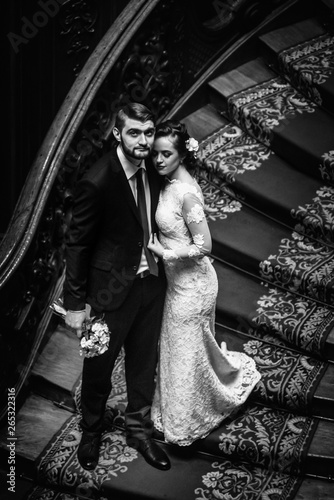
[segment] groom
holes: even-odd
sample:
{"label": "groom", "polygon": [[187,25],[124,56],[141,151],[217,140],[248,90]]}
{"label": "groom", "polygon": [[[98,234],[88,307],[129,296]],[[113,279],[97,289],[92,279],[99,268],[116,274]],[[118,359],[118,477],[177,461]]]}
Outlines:
{"label": "groom", "polygon": [[111,374],[120,349],[124,344],[128,403],[125,414],[127,444],[138,449],[148,463],[162,471],[171,468],[168,457],[152,438],[153,425],[149,414],[154,391],[154,379],[157,361],[157,350],[166,286],[165,278],[161,262],[157,262],[146,246],[150,234],[157,231],[154,216],[158,201],[161,180],[148,159],[153,145],[155,129],[153,114],[142,104],[130,103],[118,111],[113,133],[118,143],[117,147],[94,164],[78,183],[74,199],[72,220],[67,234],[66,247],[66,277],[64,287],[64,306],[68,310],[65,323],[81,337],[87,302],[92,308],[91,315],[103,315],[111,333],[109,350],[98,357],[85,358],[83,367],[81,400],[82,410],[82,437],[78,450],[78,459],[83,468],[91,470],[97,466],[103,418],[107,400],[111,390]]}

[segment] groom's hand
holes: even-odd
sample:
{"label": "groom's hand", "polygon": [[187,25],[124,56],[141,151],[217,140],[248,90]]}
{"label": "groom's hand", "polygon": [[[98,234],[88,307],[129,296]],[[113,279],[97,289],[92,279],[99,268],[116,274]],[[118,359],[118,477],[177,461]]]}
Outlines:
{"label": "groom's hand", "polygon": [[79,339],[81,339],[83,330],[83,324],[86,318],[86,312],[85,310],[83,311],[67,311],[65,318],[65,323],[67,326],[75,331]]}

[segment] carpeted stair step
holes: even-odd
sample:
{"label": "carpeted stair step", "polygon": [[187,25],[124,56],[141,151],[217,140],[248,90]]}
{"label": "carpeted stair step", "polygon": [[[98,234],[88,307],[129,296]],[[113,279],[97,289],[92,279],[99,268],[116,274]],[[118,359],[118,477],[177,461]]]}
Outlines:
{"label": "carpeted stair step", "polygon": [[[160,444],[170,457],[172,465],[170,471],[160,471],[148,465],[136,450],[126,445],[124,431],[117,426],[107,430],[102,437],[98,467],[93,472],[85,471],[78,464],[76,452],[81,433],[79,425],[80,416],[72,416],[47,446],[41,455],[37,465],[37,480],[40,485],[65,490],[69,495],[77,493],[83,497],[94,498],[101,496],[112,499],[130,498],[183,500],[192,499],[203,493],[212,495],[201,498],[219,498],[228,491],[241,491],[249,498],[265,498],[274,491],[283,498],[293,500],[298,487],[303,492],[305,478],[283,473],[283,469],[299,473],[302,467],[300,460],[305,458],[306,470],[313,457],[305,448],[309,442],[315,442],[319,430],[329,433],[327,428],[314,420],[253,405],[249,407],[248,413],[243,413],[245,427],[239,429],[241,436],[241,446],[231,446],[236,429],[231,427],[221,439],[213,433],[215,441],[204,440],[186,448],[166,444],[159,440]],[[326,468],[322,470],[322,475],[327,472],[328,452],[326,445],[322,452],[321,464],[326,464]],[[328,485],[325,491],[333,492],[334,484]],[[271,468],[258,467],[256,463],[268,464]],[[234,418],[237,426],[241,418],[240,414]],[[309,489],[312,484],[311,478],[307,483]],[[258,437],[256,441],[248,440],[254,436]],[[313,445],[316,453],[318,445]],[[241,456],[247,460],[240,461]],[[238,459],[231,461],[232,456]],[[28,500],[39,500],[33,497]],[[270,451],[266,450],[269,443]],[[273,470],[280,467],[280,471]]]}
{"label": "carpeted stair step", "polygon": [[333,287],[334,274],[333,247],[326,246],[309,239],[300,233],[293,232],[291,237],[282,241],[275,254],[269,255],[260,265],[262,277],[277,286],[282,286],[286,289],[297,292],[320,301],[333,307],[334,302]]}
{"label": "carpeted stair step", "polygon": [[[254,274],[259,275],[274,285],[282,286],[287,290],[301,293],[315,299],[328,303],[334,303],[334,258],[334,249],[311,239],[301,233],[291,230],[258,212],[240,204],[235,206],[229,213],[216,212],[212,216],[209,212],[209,222],[213,243],[212,254],[230,263]],[[205,200],[214,205],[211,188],[203,185],[203,191]],[[223,197],[217,193],[217,206]]]}
{"label": "carpeted stair step", "polygon": [[216,311],[216,317],[218,322],[230,328],[285,347],[295,348],[313,355],[320,356],[324,359],[334,360],[334,310],[309,298],[271,286],[267,286],[261,280],[242,271],[234,268],[216,258],[214,264],[219,283]]}
{"label": "carpeted stair step", "polygon": [[[317,358],[303,354],[293,349],[281,346],[232,329],[220,324],[216,324],[216,340],[220,346],[222,340],[226,342],[228,349],[245,352],[250,356],[254,358],[262,375],[262,379],[252,394],[256,401],[268,405],[272,405],[305,414],[309,414],[334,420],[334,406],[333,401],[334,397],[332,389],[334,381],[334,365],[321,361]],[[124,419],[123,415],[127,404],[127,397],[124,364],[124,353],[120,354],[116,364],[112,379],[113,390],[108,400],[108,407],[116,409],[120,412],[113,416],[113,422],[117,422],[124,429]],[[80,412],[80,390],[76,394],[76,401],[77,411]],[[108,427],[109,418],[105,422]]]}
{"label": "carpeted stair step", "polygon": [[195,138],[199,141],[203,140],[207,136],[211,134],[218,129],[219,129],[228,122],[222,115],[218,113],[214,106],[212,104],[208,104],[204,106],[199,108],[181,120],[186,125],[189,135]]}
{"label": "carpeted stair step", "polygon": [[32,393],[26,400],[16,415],[15,430],[14,436],[8,434],[8,426],[4,425],[0,430],[0,454],[7,462],[8,452],[8,443],[14,443],[16,472],[34,479],[36,462],[40,454],[54,436],[68,419],[71,414],[70,412],[58,407],[50,401]]}
{"label": "carpeted stair step", "polygon": [[230,120],[255,138],[270,148],[290,164],[312,176],[328,181],[334,181],[334,176],[332,166],[334,159],[333,147],[334,117],[306,98],[281,77],[273,77],[273,72],[266,67],[262,59],[258,58],[243,65],[238,68],[216,78],[208,84],[211,91],[211,100],[218,109],[228,112]]}
{"label": "carpeted stair step", "polygon": [[160,471],[148,465],[136,450],[126,445],[124,431],[115,428],[104,433],[100,449],[99,466],[91,473],[80,468],[76,455],[77,445],[80,437],[79,418],[74,416],[63,427],[61,431],[46,448],[40,458],[37,470],[37,476],[40,484],[51,485],[52,488],[65,488],[69,494],[79,491],[83,497],[93,498],[99,496],[112,499],[122,499],[138,498],[157,500],[163,499],[176,500],[192,500],[196,498],[216,498],[226,493],[226,487],[230,491],[242,491],[249,498],[263,498],[273,490],[287,499],[294,499],[297,488],[303,486],[303,479],[278,472],[271,472],[250,464],[241,464],[233,463],[221,457],[197,453],[196,450],[161,444],[171,459],[171,469],[167,471]]}
{"label": "carpeted stair step", "polygon": [[293,24],[287,25],[259,36],[259,38],[270,53],[270,60],[275,59],[278,54],[284,50],[288,49],[306,41],[326,33],[326,30],[322,22],[316,18],[308,18]]}
{"label": "carpeted stair step", "polygon": [[[254,359],[263,377],[253,392],[251,397],[262,404],[271,405],[304,414],[308,414],[334,420],[334,397],[332,389],[334,381],[334,365],[327,363],[308,355],[303,354],[295,350],[271,343],[232,329],[220,324],[216,324],[216,339],[219,345],[224,341],[228,349],[246,353]],[[114,414],[112,422],[117,422],[124,429],[124,419],[123,415],[127,402],[124,362],[124,353],[119,358],[113,376],[112,382],[113,390],[108,400],[108,407],[116,409],[121,413]],[[76,396],[77,410],[80,413],[80,396],[79,391]],[[106,419],[106,426],[111,419]]]}
{"label": "carpeted stair step", "polygon": [[334,222],[331,216],[331,210],[334,203],[334,189],[325,185],[323,181],[310,176],[294,168],[267,147],[256,140],[238,127],[231,124],[227,124],[201,142],[200,158],[205,162],[206,168],[201,171],[199,175],[204,176],[223,190],[229,186],[237,199],[278,220],[292,228],[299,224],[303,226],[298,228],[308,235],[322,241],[332,242],[334,234]]}
{"label": "carpeted stair step", "polygon": [[[18,452],[36,466],[37,484],[52,487],[51,495],[61,489],[64,494],[92,498],[96,494],[115,499],[120,498],[148,498],[157,499],[161,498],[182,499],[193,498],[195,490],[210,487],[216,491],[225,491],[226,483],[222,478],[243,477],[247,474],[250,493],[255,486],[257,494],[263,494],[275,487],[284,495],[292,488],[303,487],[304,480],[276,472],[271,472],[255,467],[253,463],[240,465],[222,457],[199,453],[200,450],[191,448],[187,450],[162,444],[172,460],[172,470],[165,472],[158,471],[149,466],[135,450],[126,446],[124,432],[118,428],[104,432],[100,453],[100,462],[98,468],[92,473],[83,470],[78,463],[76,453],[81,434],[79,425],[80,415],[75,415],[67,420],[69,413],[59,409],[45,399],[33,397],[26,404],[17,421],[17,436],[21,443],[21,447]],[[114,378],[115,394],[111,396],[111,402],[120,402],[120,393],[126,387],[121,379],[125,375],[118,372],[122,370],[122,360],[120,360]],[[295,463],[297,457],[301,456],[306,439],[298,438],[298,452],[290,462],[284,459],[284,465],[287,469]],[[302,421],[305,428],[311,420],[301,420],[299,416],[291,423],[295,434]],[[277,428],[277,413],[270,413],[269,419],[273,416],[274,427]],[[326,428],[322,427],[323,434],[330,438]],[[318,444],[313,439],[312,442],[316,453]],[[321,463],[327,462],[326,454]],[[291,500],[295,495],[291,491]],[[33,497],[28,500],[39,500]],[[47,441],[46,447],[40,451]],[[266,421],[270,429],[270,422]],[[282,448],[284,455],[284,442]]]}
{"label": "carpeted stair step", "polygon": [[240,205],[238,209],[233,212],[229,213],[223,218],[219,218],[219,214],[215,216],[215,220],[209,220],[210,229],[213,241],[213,248],[212,253],[218,257],[255,274],[259,274],[259,264],[270,255],[277,251],[281,241],[285,239],[291,238],[291,231],[248,207]]}
{"label": "carpeted stair step", "polygon": [[317,239],[325,244],[333,246],[334,236],[334,221],[333,217],[334,195],[334,187],[327,185],[323,185],[316,193],[316,195],[311,202],[292,210],[291,214],[298,224],[295,227],[308,235],[310,234]]}
{"label": "carpeted stair step", "polygon": [[[329,443],[333,442],[332,426],[314,419],[303,416],[299,412],[293,413],[267,407],[253,403],[249,400],[246,412],[245,407],[241,407],[236,415],[220,427],[227,436],[224,426],[229,422],[231,426],[239,427],[239,418],[246,418],[245,424],[239,428],[242,437],[237,455],[233,457],[233,461],[251,462],[266,467],[274,468],[284,466],[285,470],[293,473],[309,472],[308,467],[313,467],[318,472],[317,468],[323,467],[322,474],[326,474],[332,458],[329,445],[321,450],[321,460],[317,455],[321,446],[318,435],[322,440],[326,434]],[[71,478],[76,475],[77,464],[75,453],[69,453],[64,450],[72,440],[68,433],[72,434],[78,427],[78,423],[76,418],[69,420],[69,427],[64,426],[64,433],[59,434],[45,452],[38,467],[38,477],[41,482],[45,482],[45,473],[50,474],[47,470],[47,463],[56,456],[62,457],[66,454],[66,460],[70,469],[66,471],[66,475]],[[188,460],[192,458],[194,452],[203,452],[212,454],[217,456],[223,452],[228,460],[232,459],[225,451],[220,449],[217,440],[217,430],[188,449],[184,458]],[[109,397],[108,405],[112,408],[117,407],[121,391],[125,392],[124,358],[120,357],[118,371],[114,380],[114,393]],[[118,409],[106,411],[105,427],[108,434],[116,425],[118,438],[125,444],[121,433],[124,429],[124,420]],[[218,335],[223,334],[230,347],[240,347],[244,342],[243,336],[238,334],[239,338],[231,337],[227,338],[228,334],[225,329],[218,326],[217,331]],[[118,447],[116,446],[117,436],[113,436],[113,447],[107,446],[101,454],[103,459],[100,465],[108,469],[108,449],[115,453]],[[281,379],[280,383],[293,393],[290,384],[294,384],[296,380],[292,373],[286,373]],[[258,357],[262,357],[262,370],[273,361],[268,355],[258,351]],[[64,459],[53,472],[53,476],[64,477]],[[263,349],[270,349],[277,361],[282,355],[276,346],[267,346]],[[253,444],[259,451],[255,460],[250,448]],[[175,449],[180,453],[180,448],[168,446],[168,453],[173,455]],[[247,427],[247,414],[252,414],[250,428]],[[248,448],[244,443],[242,431],[247,435]],[[306,385],[308,377],[305,372],[302,376]],[[308,359],[300,357],[300,365]],[[272,378],[268,377],[273,382],[272,389],[273,393],[275,384]],[[311,445],[312,453],[307,451]],[[123,395],[123,403],[127,397]],[[287,355],[285,362],[289,363]],[[290,365],[289,372],[293,371]],[[305,458],[305,471],[303,464]],[[291,454],[291,445],[293,450]]]}
{"label": "carpeted stair step", "polygon": [[271,57],[277,61],[277,69],[294,87],[299,89],[306,97],[333,112],[334,110],[334,36],[326,31],[322,23],[316,19],[309,19],[298,23],[282,28],[260,36],[260,39],[265,46],[267,50],[271,52]]}
{"label": "carpeted stair step", "polygon": [[208,82],[208,89],[210,98],[210,102],[219,112],[228,113],[228,98],[233,95],[248,89],[252,88],[260,83],[270,81],[278,75],[266,64],[263,58],[260,57],[249,62],[243,64],[231,70],[216,77]]}
{"label": "carpeted stair step", "polygon": [[324,421],[249,402],[234,416],[225,421],[205,439],[200,442],[199,450],[234,461],[250,462],[270,470],[275,470],[290,474],[305,474],[328,478],[332,477],[334,462],[334,422]]}
{"label": "carpeted stair step", "polygon": [[307,97],[320,106],[333,113],[334,111],[334,36],[331,34],[325,34],[309,41],[281,52],[278,57],[280,71],[291,83],[295,87],[299,89]]}
{"label": "carpeted stair step", "polygon": [[248,335],[227,328],[217,323],[216,328],[216,339],[219,345],[224,341],[229,350],[245,353],[254,359],[262,377],[251,394],[251,399],[262,404],[310,415],[329,418],[334,420],[334,395],[331,387],[334,382],[334,365],[319,360],[313,357],[304,355],[293,350],[253,338]]}
{"label": "carpeted stair step", "polygon": [[83,362],[83,358],[79,352],[79,341],[75,334],[66,329],[63,324],[59,324],[58,326],[39,355],[32,369],[29,381],[34,392],[71,410],[75,410],[74,399],[74,392],[81,374]]}
{"label": "carpeted stair step", "polygon": [[[285,500],[304,500],[308,498],[320,499],[319,492],[320,490],[323,498],[329,499],[334,497],[334,483],[311,478],[304,478],[300,481],[293,477],[289,479],[284,475],[269,474],[254,467],[248,468],[243,465],[236,466],[226,461],[222,462],[217,462],[211,465],[211,472],[202,475],[202,488],[187,492],[186,496],[180,497],[173,486],[170,490],[166,484],[163,499],[168,500],[194,500],[194,498],[210,499],[223,497],[227,492],[231,494],[243,492],[247,496],[247,500],[258,500],[267,498],[261,495],[266,493],[269,489],[269,496],[274,486],[274,494],[284,495]],[[114,490],[118,486],[117,479],[107,480],[103,483],[100,492],[104,497],[112,500],[143,499],[159,499],[158,495],[160,489],[146,472],[147,482],[143,491],[133,493],[129,491],[121,492]],[[88,496],[80,496],[45,487],[38,486],[33,488],[29,495],[19,500],[81,500]],[[154,476],[158,475],[157,482],[168,482],[171,478],[157,472]],[[127,480],[132,492],[131,480]],[[87,485],[83,489],[83,495],[87,490]],[[81,491],[80,485],[77,489],[79,495]],[[9,500],[13,497],[6,497],[2,500]],[[268,481],[268,486],[264,487],[266,481]],[[181,489],[181,494],[186,494]],[[261,483],[262,487],[257,485]],[[96,496],[101,498],[99,494]]]}
{"label": "carpeted stair step", "polygon": [[[197,453],[192,449],[188,450],[162,444],[171,458],[172,466],[171,471],[163,472],[149,466],[135,450],[126,446],[124,433],[117,428],[104,434],[100,451],[99,467],[93,472],[84,471],[77,462],[76,453],[81,433],[79,425],[80,416],[73,416],[66,420],[56,434],[45,447],[37,461],[37,484],[28,495],[24,495],[25,500],[60,500],[66,497],[73,500],[81,498],[96,498],[101,496],[115,500],[130,498],[143,498],[179,500],[193,499],[195,495],[205,490],[226,493],[226,481],[234,479],[233,488],[243,488],[247,498],[254,498],[250,496],[256,491],[256,498],[270,492],[274,487],[276,492],[288,499],[298,499],[294,492],[312,491],[319,483],[311,479],[292,477],[285,474],[267,471],[253,465],[237,464],[215,456]],[[34,422],[30,422],[31,427],[25,426],[25,439],[30,441],[30,450],[23,453],[35,462],[43,446],[50,436],[50,419],[45,415],[53,415],[54,408],[47,400],[41,400],[38,404],[38,413],[34,415]],[[334,484],[325,483],[323,490],[330,495],[334,488]],[[35,432],[35,427],[42,420],[44,433],[39,427],[39,434]],[[18,434],[22,431],[19,421]],[[29,405],[36,407],[36,402]]]}
{"label": "carpeted stair step", "polygon": [[[324,478],[331,478],[334,462],[334,422],[322,420],[297,413],[256,403],[249,399],[238,411],[209,434],[206,438],[199,440],[186,448],[188,457],[194,452],[207,453],[216,457],[221,457],[236,463],[253,464],[268,470],[274,470],[295,475],[314,475]],[[113,429],[112,422],[113,414],[119,422],[118,414],[113,410],[107,410],[110,415],[109,420],[108,431]],[[115,425],[119,431],[124,431],[124,423]],[[168,450],[179,449],[170,444]],[[160,432],[158,440],[163,441],[163,436]]]}

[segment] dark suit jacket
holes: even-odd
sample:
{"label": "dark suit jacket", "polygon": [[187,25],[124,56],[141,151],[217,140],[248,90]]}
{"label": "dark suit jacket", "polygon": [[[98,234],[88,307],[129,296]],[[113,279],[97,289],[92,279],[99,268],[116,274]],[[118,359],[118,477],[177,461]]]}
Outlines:
{"label": "dark suit jacket", "polygon": [[[87,301],[97,311],[117,309],[125,299],[130,290],[136,275],[140,261],[143,242],[143,230],[140,223],[139,214],[130,186],[115,149],[103,157],[91,167],[77,186],[74,199],[72,217],[66,240],[66,278],[64,288],[64,305],[67,310],[83,310]],[[162,180],[149,160],[145,160],[151,195],[151,222],[153,230],[157,231],[154,215],[157,205]]]}

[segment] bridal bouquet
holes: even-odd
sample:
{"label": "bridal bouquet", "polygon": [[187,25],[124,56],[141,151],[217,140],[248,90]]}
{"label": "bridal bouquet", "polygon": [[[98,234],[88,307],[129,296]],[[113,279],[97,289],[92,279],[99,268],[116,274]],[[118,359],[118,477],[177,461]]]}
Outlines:
{"label": "bridal bouquet", "polygon": [[[103,319],[104,318],[98,318],[92,317],[86,319],[83,325],[84,330],[83,335],[80,341],[80,355],[83,355],[88,358],[98,356],[104,353],[108,349],[110,337],[110,332],[107,325]],[[61,298],[49,305],[55,314],[60,316],[64,319],[67,311],[63,306]]]}

